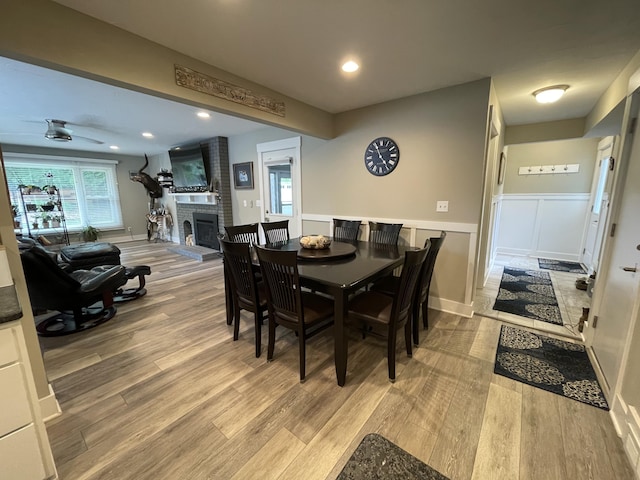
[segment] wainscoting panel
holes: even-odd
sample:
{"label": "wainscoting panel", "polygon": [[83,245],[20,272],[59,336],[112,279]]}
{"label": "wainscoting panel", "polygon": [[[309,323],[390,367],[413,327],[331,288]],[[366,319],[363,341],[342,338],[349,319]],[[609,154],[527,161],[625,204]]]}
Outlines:
{"label": "wainscoting panel", "polygon": [[500,210],[497,245],[497,253],[536,256],[571,261],[580,261],[589,198],[589,194],[501,195],[500,201]]}
{"label": "wainscoting panel", "polygon": [[[473,281],[477,244],[477,224],[412,220],[408,219],[364,218],[357,215],[341,215],[335,217],[347,219],[360,218],[362,222],[359,239],[366,240],[369,232],[368,222],[372,221],[403,224],[399,242],[413,246],[423,246],[425,238],[438,235],[443,229],[448,235],[438,256],[430,291],[430,308],[469,317],[473,316]],[[317,214],[302,214],[303,234],[320,234],[331,235],[333,230],[333,216]]]}

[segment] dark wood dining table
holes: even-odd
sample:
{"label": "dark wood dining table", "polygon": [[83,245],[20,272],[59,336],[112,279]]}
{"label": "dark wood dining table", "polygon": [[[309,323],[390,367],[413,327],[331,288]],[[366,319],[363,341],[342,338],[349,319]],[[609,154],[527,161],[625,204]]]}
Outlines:
{"label": "dark wood dining table", "polygon": [[[344,386],[346,379],[348,348],[348,331],[345,322],[347,315],[349,296],[374,281],[392,273],[394,269],[402,265],[405,251],[415,249],[408,246],[390,246],[360,241],[355,243],[333,242],[323,258],[314,253],[311,258],[304,259],[311,253],[300,246],[299,240],[295,238],[285,242],[267,245],[267,248],[299,252],[298,270],[302,286],[332,296],[334,300],[334,348],[337,382],[339,386]],[[227,297],[227,319],[233,314],[229,295]],[[331,250],[343,252],[336,258],[331,258]],[[347,250],[353,251],[347,255],[343,253]]]}

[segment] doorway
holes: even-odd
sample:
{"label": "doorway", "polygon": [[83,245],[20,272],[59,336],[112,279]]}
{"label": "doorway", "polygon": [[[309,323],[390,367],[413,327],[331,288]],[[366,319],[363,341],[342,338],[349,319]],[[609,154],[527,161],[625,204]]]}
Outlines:
{"label": "doorway", "polygon": [[300,181],[301,177],[300,158],[300,136],[294,138],[259,144],[257,144],[259,171],[261,222],[273,222],[285,220],[289,220],[289,234],[291,238],[301,235],[302,230],[301,209],[301,198]]}
{"label": "doorway", "polygon": [[604,226],[606,222],[609,204],[608,179],[610,171],[612,171],[614,166],[612,158],[615,141],[614,137],[607,137],[599,142],[595,168],[592,185],[590,203],[591,205],[588,219],[582,258],[582,262],[587,268],[589,272],[597,272],[601,246],[604,233]]}

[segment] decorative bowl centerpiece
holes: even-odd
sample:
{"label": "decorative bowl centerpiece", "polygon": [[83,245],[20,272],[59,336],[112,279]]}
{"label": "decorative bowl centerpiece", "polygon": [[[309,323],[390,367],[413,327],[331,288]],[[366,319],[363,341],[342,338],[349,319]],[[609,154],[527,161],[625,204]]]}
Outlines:
{"label": "decorative bowl centerpiece", "polygon": [[303,248],[310,249],[324,249],[328,248],[331,244],[331,238],[323,235],[307,235],[305,236],[301,236],[299,240],[300,244]]}

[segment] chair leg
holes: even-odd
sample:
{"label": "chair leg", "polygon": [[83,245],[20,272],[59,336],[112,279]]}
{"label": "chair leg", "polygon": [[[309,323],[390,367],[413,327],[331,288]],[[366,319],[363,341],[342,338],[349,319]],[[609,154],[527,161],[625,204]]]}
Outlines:
{"label": "chair leg", "polygon": [[393,384],[395,381],[395,364],[396,342],[396,334],[397,330],[394,328],[389,331],[388,340],[388,367],[389,379]]}
{"label": "chair leg", "polygon": [[303,383],[305,379],[306,349],[306,341],[304,329],[300,329],[298,337],[299,344],[300,362],[300,382]]}
{"label": "chair leg", "polygon": [[261,334],[262,320],[262,316],[261,312],[254,312],[255,333],[256,337],[255,338],[256,354],[256,358],[260,357],[261,353]]}
{"label": "chair leg", "polygon": [[234,301],[234,312],[233,316],[234,332],[233,336],[234,342],[238,340],[239,333],[240,313],[240,309],[238,305]]}
{"label": "chair leg", "polygon": [[275,342],[275,333],[276,325],[275,321],[271,318],[269,318],[268,323],[269,332],[268,345],[267,361],[271,361],[273,358]]}
{"label": "chair leg", "polygon": [[419,323],[420,305],[417,301],[412,306],[411,318],[410,319],[413,331],[413,342],[416,347],[419,345]]}
{"label": "chair leg", "polygon": [[412,319],[407,319],[404,329],[406,349],[408,357],[412,357],[411,330],[412,330],[411,325],[412,325],[411,320]]}
{"label": "chair leg", "polygon": [[428,299],[422,304],[423,322],[424,329],[428,329]]}

